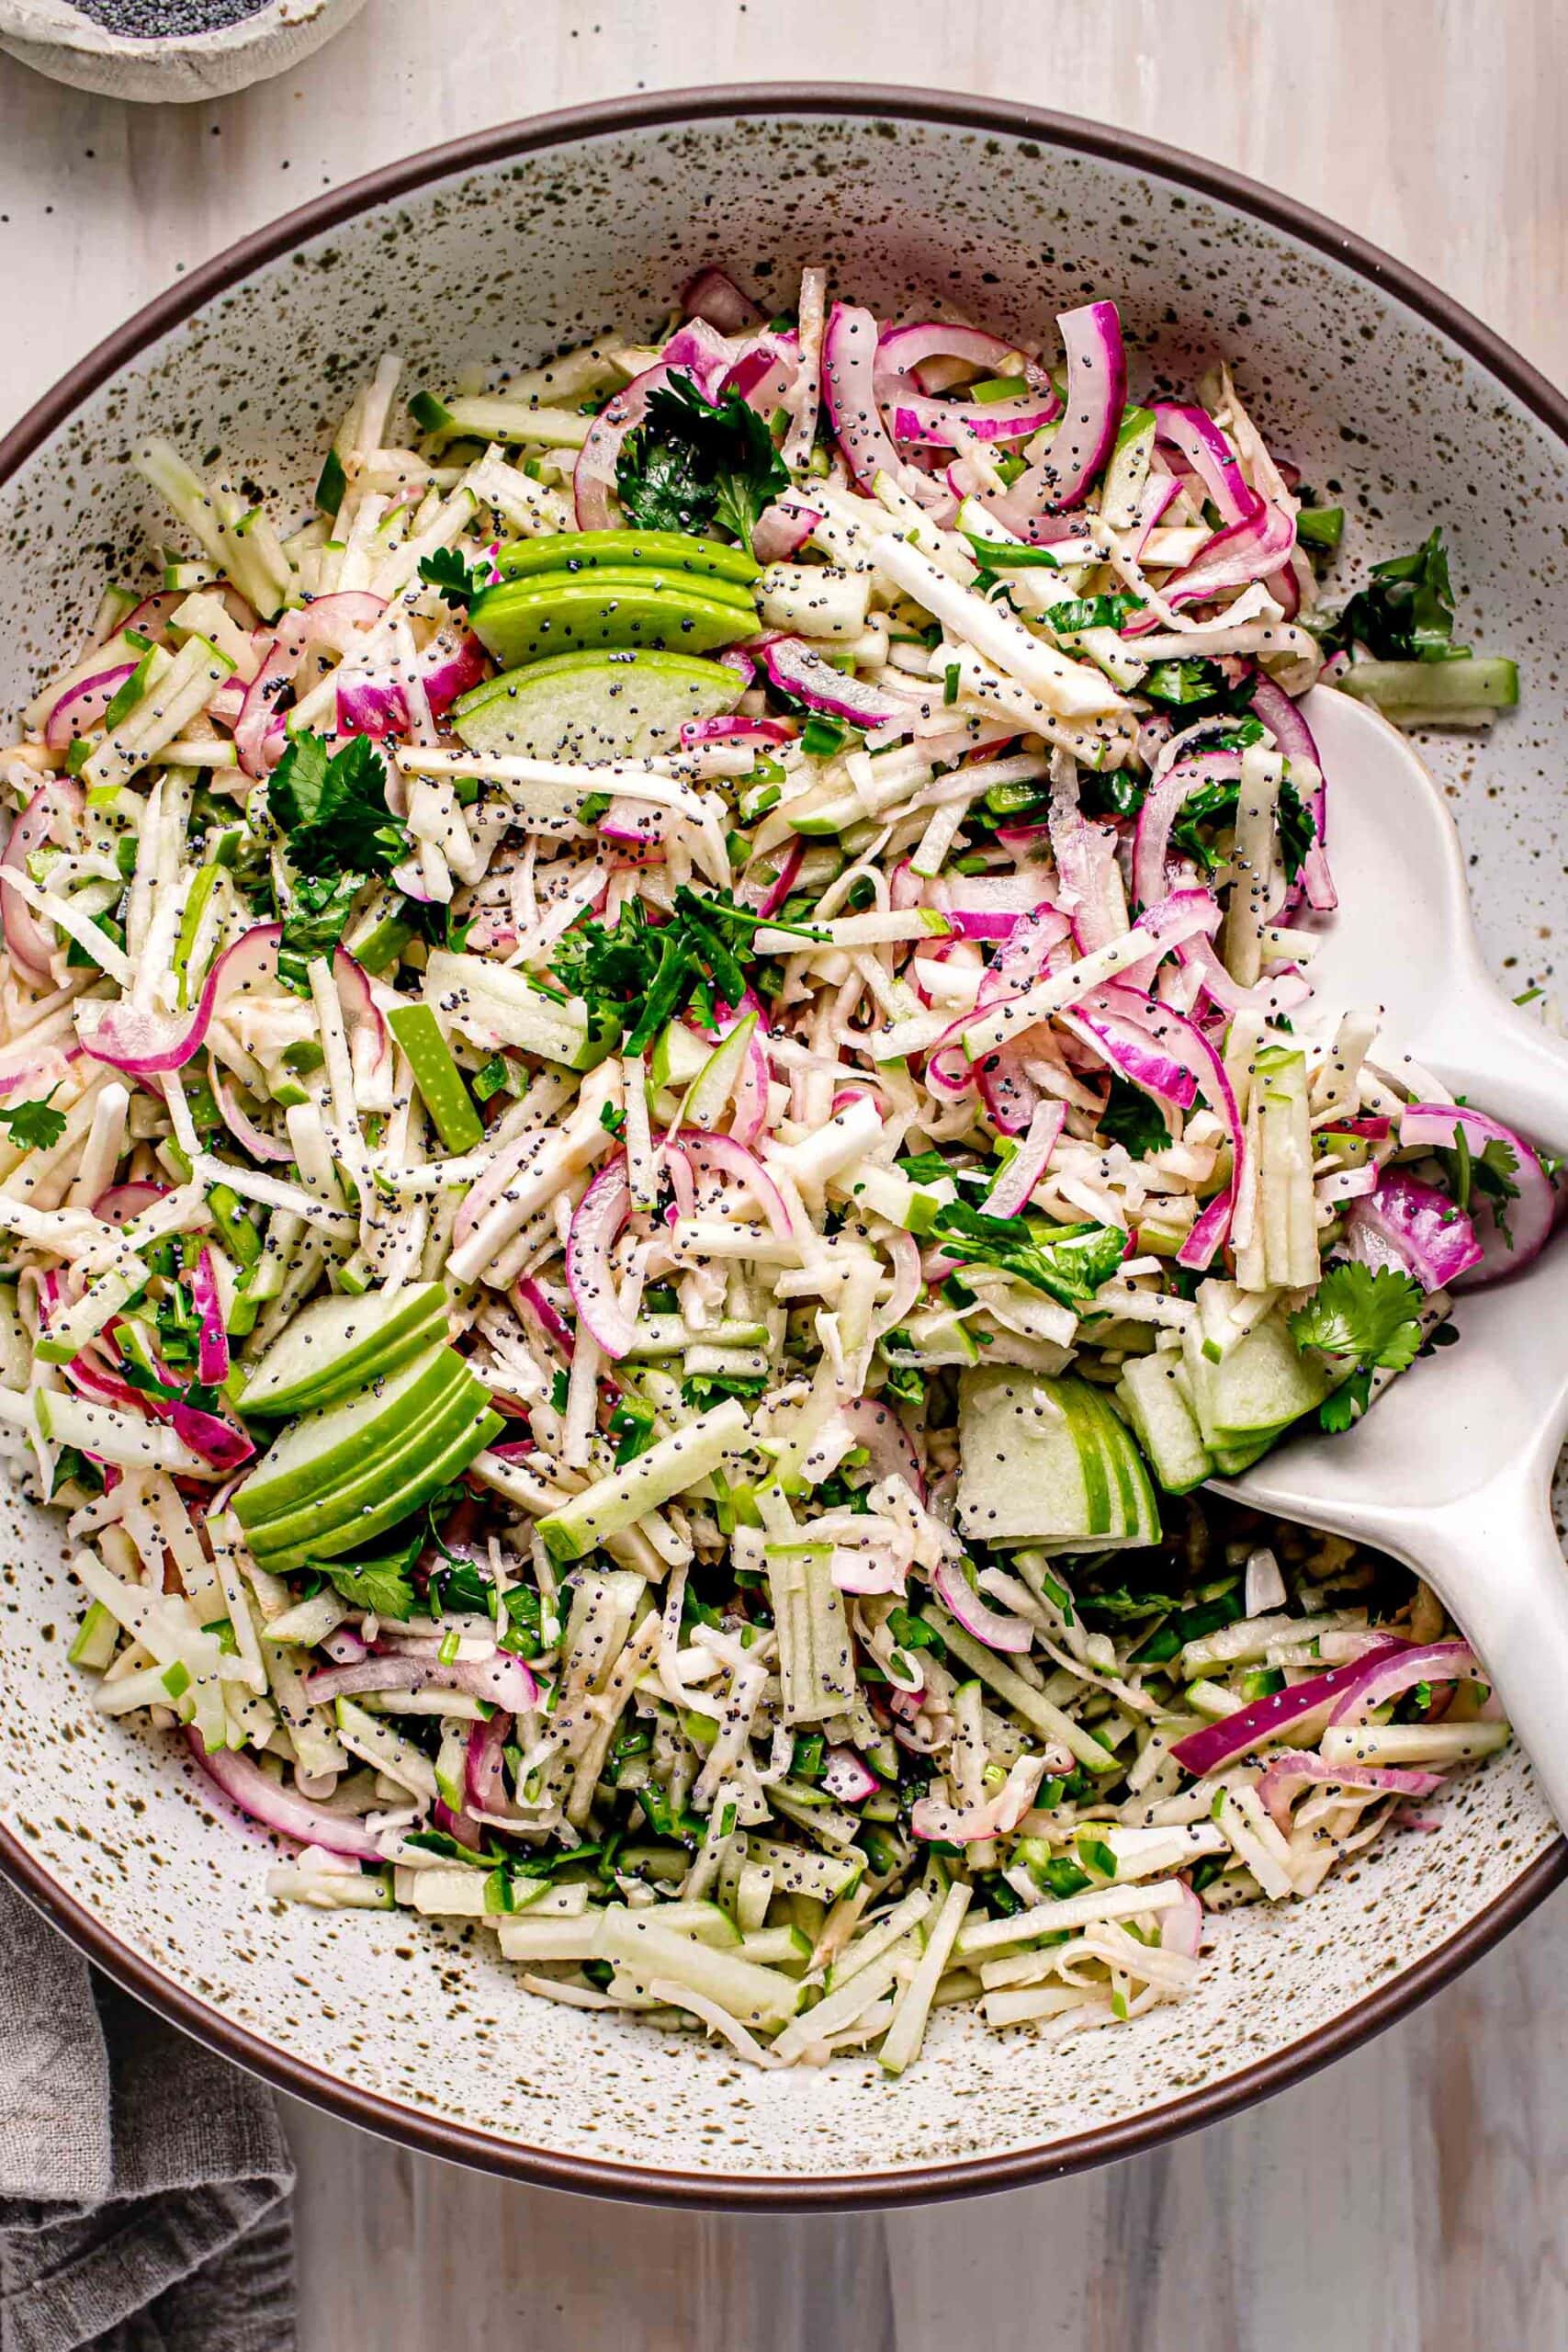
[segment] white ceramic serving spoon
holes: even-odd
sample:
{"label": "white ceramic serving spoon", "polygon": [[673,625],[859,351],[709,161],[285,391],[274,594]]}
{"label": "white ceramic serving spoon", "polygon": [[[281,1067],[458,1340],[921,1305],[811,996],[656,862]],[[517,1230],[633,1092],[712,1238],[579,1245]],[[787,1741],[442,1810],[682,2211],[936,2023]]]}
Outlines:
{"label": "white ceramic serving spoon", "polygon": [[[1213,1483],[1245,1503],[1376,1545],[1418,1569],[1482,1657],[1560,1824],[1568,1826],[1568,1571],[1553,1522],[1550,1486],[1568,1424],[1568,1232],[1556,1237],[1527,1270],[1455,1299],[1460,1344],[1393,1383],[1350,1431],[1326,1439],[1313,1430],[1285,1442],[1241,1477]],[[1331,783],[1326,835],[1341,907],[1327,920],[1311,977],[1326,1002],[1385,1012],[1385,1034],[1460,1094],[1542,1147],[1568,1155],[1568,1046],[1512,1003],[1489,978],[1472,924],[1460,839],[1438,791],[1405,738],[1368,707],[1320,687],[1303,705]]]}

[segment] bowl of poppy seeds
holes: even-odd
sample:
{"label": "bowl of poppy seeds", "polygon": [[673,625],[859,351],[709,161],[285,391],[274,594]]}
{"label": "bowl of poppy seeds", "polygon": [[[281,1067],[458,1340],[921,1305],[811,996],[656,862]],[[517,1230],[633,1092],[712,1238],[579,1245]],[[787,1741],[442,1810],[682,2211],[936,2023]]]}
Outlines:
{"label": "bowl of poppy seeds", "polygon": [[357,14],[365,0],[0,0],[0,50],[57,80],[105,96],[142,102],[190,102],[225,96],[298,63]]}

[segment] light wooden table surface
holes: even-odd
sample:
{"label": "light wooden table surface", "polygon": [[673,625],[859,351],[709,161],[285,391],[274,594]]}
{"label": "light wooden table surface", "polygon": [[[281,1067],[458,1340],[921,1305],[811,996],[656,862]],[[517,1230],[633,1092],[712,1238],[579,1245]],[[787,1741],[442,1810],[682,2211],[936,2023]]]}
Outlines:
{"label": "light wooden table surface", "polygon": [[[805,2222],[680,2217],[515,2189],[386,2147],[298,2107],[288,2112],[299,2160],[304,2352],[459,2352],[512,2339],[536,2352],[613,2345],[632,2352],[922,2352],[980,2345],[987,2352],[1314,2352],[1328,2343],[1363,2352],[1562,2352],[1568,2338],[1568,1902],[1562,1895],[1461,1983],[1379,2042],[1270,2105],[1156,2155],[1034,2192],[894,2216]],[[697,82],[816,76],[940,85],[1019,98],[1151,131],[1276,184],[1382,243],[1457,294],[1559,380],[1568,373],[1568,152],[1561,128],[1562,0],[375,0],[355,26],[301,70],[219,106],[156,110],[111,105],[53,87],[0,60],[0,420],[6,424],[103,332],[192,264],[323,187],[463,130],[577,101]]]}

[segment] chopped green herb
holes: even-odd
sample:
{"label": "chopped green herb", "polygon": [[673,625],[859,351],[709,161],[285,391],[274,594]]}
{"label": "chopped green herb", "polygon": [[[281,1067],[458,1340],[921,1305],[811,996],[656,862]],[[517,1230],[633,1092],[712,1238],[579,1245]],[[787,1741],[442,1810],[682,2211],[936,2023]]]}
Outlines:
{"label": "chopped green herb", "polygon": [[788,471],[777,453],[768,424],[737,391],[725,392],[717,401],[709,401],[690,378],[676,373],[649,395],[642,423],[625,437],[616,466],[616,492],[629,521],[641,527],[690,532],[716,524],[748,548],[761,510],[790,484]]}

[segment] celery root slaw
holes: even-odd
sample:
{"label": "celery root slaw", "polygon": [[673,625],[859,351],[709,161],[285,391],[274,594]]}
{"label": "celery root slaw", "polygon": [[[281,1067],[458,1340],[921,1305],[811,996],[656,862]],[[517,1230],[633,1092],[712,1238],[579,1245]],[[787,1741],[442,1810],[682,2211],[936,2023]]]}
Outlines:
{"label": "celery root slaw", "polygon": [[1183,1997],[1231,1907],[1299,1900],[1509,1736],[1476,1659],[1420,1582],[1382,1558],[1198,1494],[1306,1421],[1326,1445],[1463,1328],[1463,1289],[1529,1263],[1557,1216],[1556,1172],[1526,1141],[1411,1064],[1369,1011],[1314,994],[1313,949],[1334,908],[1334,792],[1299,701],[1328,681],[1404,719],[1486,726],[1517,694],[1512,663],[1460,646],[1441,536],[1329,594],[1344,515],[1269,448],[1224,368],[1184,399],[1135,401],[1114,303],[1069,310],[1039,352],[966,322],[882,319],[809,269],[783,317],[707,269],[655,343],[597,341],[499,388],[408,387],[389,356],[351,401],[306,514],[153,445],[137,461],[169,512],[153,583],[107,587],[84,646],[39,692],[0,762],[10,826],[0,865],[0,1444],[17,1475],[66,1514],[93,1705],[178,1733],[223,1797],[290,1844],[269,1894],[488,1930],[535,1995],[717,2037],[764,2067],[864,2052],[899,2074],[942,2005],[1059,2040]]}

